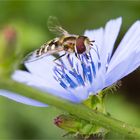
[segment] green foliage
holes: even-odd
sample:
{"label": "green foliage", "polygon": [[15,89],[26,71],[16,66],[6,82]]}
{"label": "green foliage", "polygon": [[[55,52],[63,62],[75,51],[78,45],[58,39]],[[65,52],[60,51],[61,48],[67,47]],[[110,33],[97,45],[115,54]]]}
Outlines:
{"label": "green foliage", "polygon": [[[52,15],[57,16],[61,23],[70,33],[81,34],[83,33],[85,29],[91,29],[99,27],[104,25],[107,20],[121,16],[123,17],[123,26],[122,30],[124,31],[137,19],[139,19],[140,7],[140,2],[138,1],[131,2],[131,1],[91,1],[36,1],[32,0],[26,1],[5,1],[0,1],[0,26],[1,32],[3,28],[10,25],[16,30],[17,34],[17,40],[16,44],[19,49],[16,55],[7,60],[8,57],[1,58],[1,61],[5,60],[7,61],[4,65],[8,71],[5,73],[11,73],[17,66],[11,67],[11,62],[15,61],[23,57],[27,53],[39,47],[46,41],[55,36],[48,32],[47,25],[47,20],[48,16]],[[63,131],[55,127],[52,123],[54,117],[61,112],[53,108],[41,108],[31,107],[10,101],[0,96],[0,139],[57,139],[65,139],[68,137],[62,138],[61,133],[62,135]],[[139,104],[136,106],[128,102],[125,97],[121,97],[124,93],[123,91],[119,94],[112,94],[106,97],[106,104],[107,112],[110,112],[112,116],[138,126],[140,126],[140,122],[139,119],[140,115],[139,108]],[[0,56],[3,52],[1,45],[2,46],[7,46],[4,42],[3,37],[0,36]],[[98,104],[99,99],[92,95],[91,99]],[[111,134],[106,137],[109,139],[116,137],[116,134]],[[90,126],[88,126],[81,130],[83,134]],[[92,104],[88,105],[93,107]],[[21,52],[19,55],[19,50]],[[11,43],[10,46],[11,49]]]}

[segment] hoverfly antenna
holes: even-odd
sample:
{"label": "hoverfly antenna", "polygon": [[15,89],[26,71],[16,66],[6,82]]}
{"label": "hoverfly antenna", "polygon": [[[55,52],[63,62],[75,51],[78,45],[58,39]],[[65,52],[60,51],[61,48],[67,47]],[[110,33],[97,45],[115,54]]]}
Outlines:
{"label": "hoverfly antenna", "polygon": [[92,40],[90,41],[89,41],[91,46],[93,46],[93,44],[95,41],[96,40]]}
{"label": "hoverfly antenna", "polygon": [[91,40],[90,42],[95,42],[95,40]]}

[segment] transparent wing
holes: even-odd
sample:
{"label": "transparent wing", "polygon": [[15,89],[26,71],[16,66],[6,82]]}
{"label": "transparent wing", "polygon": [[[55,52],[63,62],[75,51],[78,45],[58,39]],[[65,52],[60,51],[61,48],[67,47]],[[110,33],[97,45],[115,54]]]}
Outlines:
{"label": "transparent wing", "polygon": [[[44,55],[38,56],[37,54],[37,50],[32,52],[28,54],[27,54],[23,60],[23,64],[25,62],[26,63],[33,62],[44,57]],[[46,54],[45,56],[47,56]]]}
{"label": "transparent wing", "polygon": [[49,31],[50,31],[56,35],[59,36],[67,35],[66,36],[70,34],[66,31],[66,30],[62,28],[57,18],[52,16],[51,15],[48,19],[48,27]]}
{"label": "transparent wing", "polygon": [[40,55],[37,54],[37,51],[39,50],[36,50],[30,53],[26,56],[25,57],[23,60],[23,62],[28,63],[33,62],[48,56],[51,55],[56,54],[64,50],[63,47],[58,47],[57,49],[48,51],[47,52]]}

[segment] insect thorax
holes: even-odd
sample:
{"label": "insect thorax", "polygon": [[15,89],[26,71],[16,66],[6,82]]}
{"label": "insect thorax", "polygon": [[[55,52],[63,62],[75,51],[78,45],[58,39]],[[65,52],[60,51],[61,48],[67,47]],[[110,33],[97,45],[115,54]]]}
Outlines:
{"label": "insect thorax", "polygon": [[63,39],[63,43],[62,43],[64,47],[64,50],[68,52],[70,52],[70,53],[75,51],[76,39],[78,37],[74,36],[68,36],[70,37],[66,37]]}

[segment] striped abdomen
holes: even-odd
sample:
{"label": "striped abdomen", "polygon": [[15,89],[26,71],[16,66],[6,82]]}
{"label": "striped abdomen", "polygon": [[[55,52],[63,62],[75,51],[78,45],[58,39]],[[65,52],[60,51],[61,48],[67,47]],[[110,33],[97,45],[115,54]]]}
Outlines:
{"label": "striped abdomen", "polygon": [[46,53],[48,53],[55,50],[61,45],[58,38],[55,38],[55,39],[48,42],[42,45],[41,48],[39,48],[36,52],[37,56],[40,56]]}

